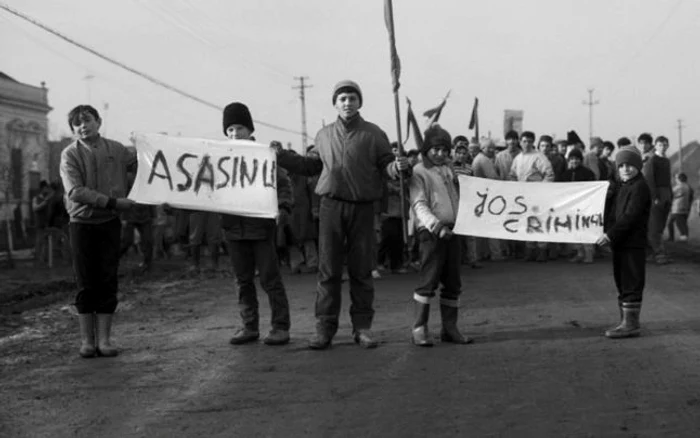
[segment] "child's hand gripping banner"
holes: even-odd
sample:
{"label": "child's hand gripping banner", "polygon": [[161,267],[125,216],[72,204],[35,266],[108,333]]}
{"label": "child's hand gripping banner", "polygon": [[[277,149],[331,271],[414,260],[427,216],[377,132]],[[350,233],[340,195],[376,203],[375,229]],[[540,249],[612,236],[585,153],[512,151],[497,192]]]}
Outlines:
{"label": "child's hand gripping banner", "polygon": [[241,140],[214,141],[210,140],[176,137],[158,134],[134,134],[138,159],[138,173],[128,198],[143,204],[168,204],[174,207],[194,210],[226,213],[252,217],[275,218],[278,213],[276,185],[276,156],[267,145]]}
{"label": "child's hand gripping banner", "polygon": [[538,182],[514,182],[464,176],[460,175],[460,203],[454,232],[458,234],[509,240],[574,243],[595,243],[603,232],[604,207],[607,189],[609,183],[605,181],[552,183]]}

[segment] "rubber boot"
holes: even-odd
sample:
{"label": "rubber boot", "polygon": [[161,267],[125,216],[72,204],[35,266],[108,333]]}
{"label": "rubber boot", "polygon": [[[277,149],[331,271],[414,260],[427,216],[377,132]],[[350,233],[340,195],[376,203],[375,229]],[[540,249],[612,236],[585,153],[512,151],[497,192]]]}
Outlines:
{"label": "rubber boot", "polygon": [[95,315],[92,313],[82,313],[78,315],[81,338],[81,345],[79,353],[82,358],[90,358],[95,357],[96,353],[95,340]]}
{"label": "rubber boot", "polygon": [[111,345],[111,329],[113,317],[113,314],[96,314],[97,326],[97,355],[105,357],[113,357],[118,355],[118,350]]}
{"label": "rubber boot", "polygon": [[442,320],[441,342],[446,342],[460,344],[468,344],[474,341],[473,339],[463,336],[460,332],[457,326],[459,308],[457,306],[441,304],[440,308]]}
{"label": "rubber boot", "polygon": [[414,301],[414,310],[415,320],[412,331],[412,343],[417,346],[426,347],[433,347],[433,341],[428,329],[428,323],[430,308],[430,304],[417,301]]}
{"label": "rubber boot", "polygon": [[635,337],[639,336],[641,332],[640,327],[640,323],[641,303],[622,303],[621,307],[622,313],[622,320],[618,326],[605,332],[605,336],[612,339],[617,339]]}

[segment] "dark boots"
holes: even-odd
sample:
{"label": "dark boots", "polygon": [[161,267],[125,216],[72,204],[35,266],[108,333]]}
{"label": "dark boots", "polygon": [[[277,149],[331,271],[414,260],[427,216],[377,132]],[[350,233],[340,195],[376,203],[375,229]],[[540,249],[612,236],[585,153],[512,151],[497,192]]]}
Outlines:
{"label": "dark boots", "polygon": [[441,304],[440,308],[442,320],[441,342],[446,342],[460,344],[468,344],[474,341],[473,339],[463,336],[460,332],[457,326],[459,308],[457,306]]}
{"label": "dark boots", "polygon": [[412,343],[417,346],[428,347],[433,346],[433,341],[428,329],[428,323],[430,308],[430,304],[414,301],[414,310],[415,320],[412,331]]}
{"label": "dark boots", "polygon": [[640,336],[640,323],[641,303],[621,303],[620,307],[621,313],[621,322],[615,327],[606,331],[605,336],[612,339],[617,339],[635,337]]}

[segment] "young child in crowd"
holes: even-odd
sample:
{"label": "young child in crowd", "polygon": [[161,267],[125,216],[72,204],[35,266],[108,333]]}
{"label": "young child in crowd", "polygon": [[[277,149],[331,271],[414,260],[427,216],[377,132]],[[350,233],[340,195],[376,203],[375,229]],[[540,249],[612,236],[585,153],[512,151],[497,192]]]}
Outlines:
{"label": "young child in crowd", "polygon": [[66,209],[70,217],[70,237],[74,268],[78,289],[75,304],[78,314],[82,344],[80,348],[80,355],[85,358],[99,356],[112,357],[119,353],[111,344],[111,328],[113,315],[117,307],[118,275],[120,248],[121,222],[118,213],[130,210],[135,202],[127,198],[128,188],[127,170],[136,170],[136,156],[120,143],[101,137],[99,131],[102,121],[96,109],[88,105],[79,105],[70,111],[68,118],[69,127],[78,138],[61,152],[60,173],[65,190]]}
{"label": "young child in crowd", "polygon": [[[651,206],[651,196],[649,187],[641,173],[643,163],[641,154],[637,148],[632,145],[621,147],[615,157],[616,165],[620,180],[613,203],[613,210],[607,215],[610,222],[604,235],[599,238],[597,245],[610,244],[613,256],[613,274],[618,293],[618,304],[622,320],[617,326],[606,331],[605,336],[609,338],[626,338],[640,335],[640,316],[645,279],[647,230]],[[628,144],[628,142],[622,141],[617,144]]]}
{"label": "young child in crowd", "polygon": [[432,346],[433,342],[428,331],[428,321],[430,309],[430,301],[435,295],[435,291],[442,282],[440,305],[442,321],[441,341],[464,344],[472,341],[460,333],[457,325],[461,287],[460,269],[461,251],[459,239],[451,232],[456,220],[459,198],[455,172],[449,162],[449,155],[452,144],[449,132],[434,124],[425,133],[424,146],[422,152],[423,160],[413,168],[413,174],[409,184],[411,208],[414,214],[420,249],[420,283],[414,294],[415,308],[415,320],[412,331],[412,342],[418,346]]}

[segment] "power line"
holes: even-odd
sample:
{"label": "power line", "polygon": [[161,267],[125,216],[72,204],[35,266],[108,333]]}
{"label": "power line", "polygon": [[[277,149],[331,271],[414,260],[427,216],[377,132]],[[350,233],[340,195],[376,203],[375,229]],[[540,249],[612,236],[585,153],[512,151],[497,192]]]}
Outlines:
{"label": "power line", "polygon": [[[85,45],[80,43],[50,27],[14,9],[3,3],[0,3],[0,8],[60,38],[69,43],[94,55],[106,61],[159,86],[169,90],[194,101],[219,111],[224,110],[221,106],[214,104],[162,81],[154,77],[128,66]],[[276,130],[296,134],[301,134],[300,132],[258,120],[255,120],[256,123]]]}

